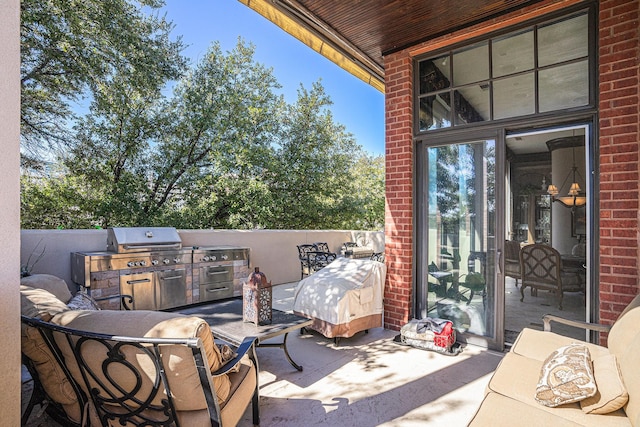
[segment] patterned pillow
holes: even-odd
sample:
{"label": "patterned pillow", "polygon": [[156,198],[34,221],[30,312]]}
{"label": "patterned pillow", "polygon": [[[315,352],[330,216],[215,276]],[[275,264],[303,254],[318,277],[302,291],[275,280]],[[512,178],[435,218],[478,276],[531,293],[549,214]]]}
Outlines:
{"label": "patterned pillow", "polygon": [[87,294],[83,292],[79,292],[69,300],[67,305],[70,310],[100,310],[100,309],[96,302],[92,297]]}
{"label": "patterned pillow", "polygon": [[569,403],[577,402],[592,396],[597,392],[596,384],[594,378],[589,350],[586,346],[579,344],[572,344],[560,348],[553,352],[545,361],[542,367],[535,395],[536,401],[544,406],[553,407]]}

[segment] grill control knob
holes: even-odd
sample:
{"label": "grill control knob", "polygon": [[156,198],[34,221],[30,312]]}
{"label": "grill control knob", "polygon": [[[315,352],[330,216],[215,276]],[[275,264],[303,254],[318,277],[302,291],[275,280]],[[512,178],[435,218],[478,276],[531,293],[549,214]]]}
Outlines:
{"label": "grill control knob", "polygon": [[163,263],[165,264],[169,264],[170,262],[170,260],[165,258],[164,260],[163,258]]}
{"label": "grill control knob", "polygon": [[203,262],[207,262],[210,261],[210,257],[209,256],[205,256],[202,258]]}
{"label": "grill control knob", "polygon": [[160,262],[156,259],[153,259],[151,262],[151,264],[155,266],[156,265]]}
{"label": "grill control knob", "polygon": [[228,258],[228,256],[227,255],[223,255],[221,256],[222,260],[227,260]]}
{"label": "grill control knob", "polygon": [[143,260],[139,262],[139,265],[142,266],[146,266],[146,261]]}
{"label": "grill control knob", "polygon": [[136,264],[132,261],[129,261],[127,264],[128,267],[134,267],[135,265]]}
{"label": "grill control knob", "polygon": [[173,260],[176,264],[180,262],[180,258],[177,257],[173,259]]}

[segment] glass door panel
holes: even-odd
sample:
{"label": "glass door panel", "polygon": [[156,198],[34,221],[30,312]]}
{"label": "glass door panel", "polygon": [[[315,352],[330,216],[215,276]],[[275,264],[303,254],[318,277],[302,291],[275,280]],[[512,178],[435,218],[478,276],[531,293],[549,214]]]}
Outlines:
{"label": "glass door panel", "polygon": [[423,283],[418,296],[422,300],[418,307],[421,317],[438,317],[452,320],[458,331],[490,338],[495,337],[495,313],[496,193],[495,189],[496,163],[496,145],[494,140],[482,140],[436,147],[427,147],[424,156],[425,173],[421,185],[423,196],[424,224],[422,228],[421,251],[425,273],[421,279]]}

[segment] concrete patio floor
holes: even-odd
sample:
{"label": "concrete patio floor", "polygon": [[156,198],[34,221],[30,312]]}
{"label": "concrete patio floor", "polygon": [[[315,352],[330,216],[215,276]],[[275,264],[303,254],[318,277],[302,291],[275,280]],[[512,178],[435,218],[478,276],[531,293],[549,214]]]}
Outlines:
{"label": "concrete patio floor", "polygon": [[[280,348],[258,348],[260,368],[260,405],[262,426],[425,426],[465,426],[482,400],[485,388],[490,376],[504,354],[468,345],[460,355],[452,357],[396,344],[393,339],[398,332],[375,327],[367,333],[360,333],[350,339],[342,339],[336,347],[333,341],[313,332],[306,334],[290,334],[287,343],[292,358],[305,369],[300,373],[287,362]],[[273,306],[282,310],[291,310],[294,283],[274,287]],[[250,412],[247,412],[239,426],[252,426]]]}

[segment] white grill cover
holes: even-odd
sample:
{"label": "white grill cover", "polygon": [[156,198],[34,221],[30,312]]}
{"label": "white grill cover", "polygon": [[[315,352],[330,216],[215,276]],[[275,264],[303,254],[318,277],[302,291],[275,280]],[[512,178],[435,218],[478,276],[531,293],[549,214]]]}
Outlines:
{"label": "white grill cover", "polygon": [[324,268],[300,281],[294,290],[294,310],[312,318],[317,318],[336,325],[343,324],[355,319],[373,314],[381,314],[383,310],[383,294],[386,272],[386,265],[380,262],[363,259],[338,258]]}

